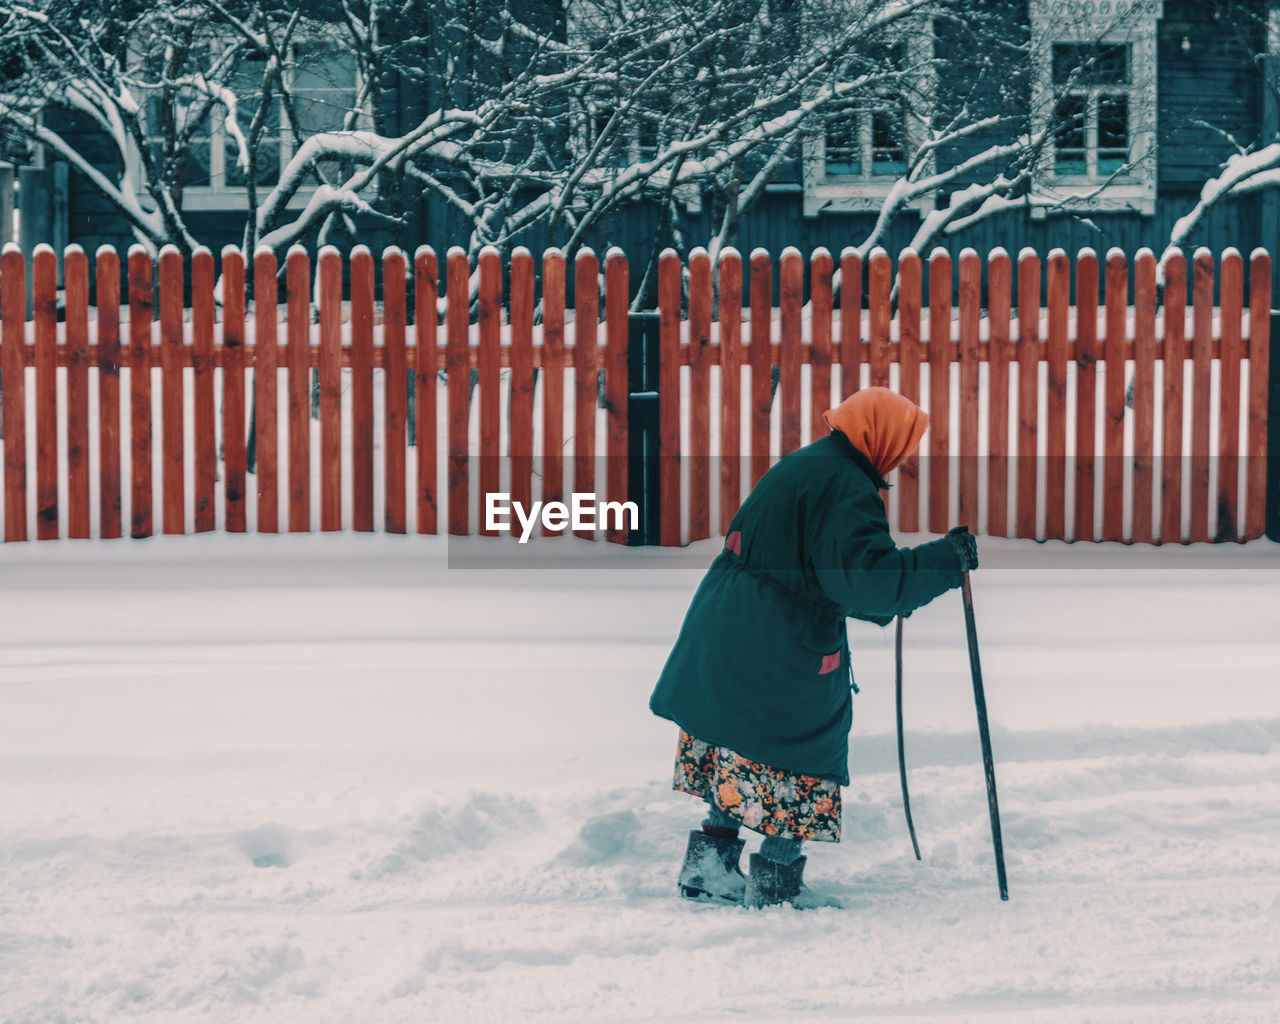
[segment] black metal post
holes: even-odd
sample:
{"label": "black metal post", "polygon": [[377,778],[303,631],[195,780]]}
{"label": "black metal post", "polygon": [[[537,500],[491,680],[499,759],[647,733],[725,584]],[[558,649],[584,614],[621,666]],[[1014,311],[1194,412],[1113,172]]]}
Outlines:
{"label": "black metal post", "polygon": [[660,510],[658,361],[659,357],[659,321],[657,311],[630,313],[628,324],[628,497],[637,503],[639,511],[639,528],[629,532],[628,545],[659,544]]}
{"label": "black metal post", "polygon": [[257,371],[252,371],[250,381],[250,420],[247,437],[246,452],[246,472],[251,475],[256,475],[257,434],[256,415],[257,398],[256,383]]}

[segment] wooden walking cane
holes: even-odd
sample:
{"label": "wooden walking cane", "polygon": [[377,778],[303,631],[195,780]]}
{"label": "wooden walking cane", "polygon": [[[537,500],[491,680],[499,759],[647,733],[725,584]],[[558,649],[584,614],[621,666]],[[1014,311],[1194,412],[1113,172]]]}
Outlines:
{"label": "wooden walking cane", "polygon": [[897,746],[904,811],[915,856],[918,861],[922,859],[914,827],[910,805],[905,761],[903,715],[903,618],[899,615],[896,625],[895,649],[897,722]]}
{"label": "wooden walking cane", "polygon": [[963,572],[962,587],[968,646],[987,792],[990,819],[1000,895],[1002,900],[1008,900],[1008,893],[994,771],[994,762],[992,753],[977,642],[975,621],[969,571]]}

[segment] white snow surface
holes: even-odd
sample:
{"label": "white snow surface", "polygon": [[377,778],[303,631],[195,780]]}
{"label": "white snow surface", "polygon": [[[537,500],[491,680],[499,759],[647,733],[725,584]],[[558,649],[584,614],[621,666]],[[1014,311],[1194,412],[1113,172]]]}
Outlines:
{"label": "white snow surface", "polygon": [[648,712],[647,699],[716,541],[670,551],[606,548],[587,570],[566,568],[587,542],[542,540],[532,561],[495,572],[451,568],[444,538],[222,535],[6,546],[0,558],[0,1022],[647,1021],[1280,1022],[1280,545],[1143,548],[979,540],[986,565],[974,574],[976,615],[996,759],[1011,901],[998,900],[959,594],[947,594],[906,620],[906,722],[912,800],[924,861],[914,861],[903,820],[895,756],[891,630],[850,623],[858,683],[843,842],[812,845],[805,877],[846,909],[753,911],[689,904],[676,897],[675,875],[699,805],[669,788],[676,729]]}

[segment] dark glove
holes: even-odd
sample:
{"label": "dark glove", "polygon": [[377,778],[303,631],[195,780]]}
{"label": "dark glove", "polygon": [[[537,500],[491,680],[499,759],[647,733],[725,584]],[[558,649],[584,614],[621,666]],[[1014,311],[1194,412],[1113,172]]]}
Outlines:
{"label": "dark glove", "polygon": [[853,612],[849,612],[848,617],[867,622],[883,627],[892,624],[894,620],[895,616],[884,616],[869,614],[864,614]]}
{"label": "dark glove", "polygon": [[976,539],[969,531],[967,526],[961,526],[951,529],[946,535],[946,539],[953,545],[960,560],[962,572],[978,568],[978,561]]}

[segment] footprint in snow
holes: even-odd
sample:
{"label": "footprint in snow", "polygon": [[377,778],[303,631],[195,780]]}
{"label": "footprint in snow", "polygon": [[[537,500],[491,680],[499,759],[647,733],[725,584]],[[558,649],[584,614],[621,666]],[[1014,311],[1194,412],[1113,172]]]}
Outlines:
{"label": "footprint in snow", "polygon": [[296,844],[293,834],[287,829],[274,825],[266,825],[241,833],[237,838],[238,845],[243,854],[249,858],[256,868],[289,867],[295,859]]}

